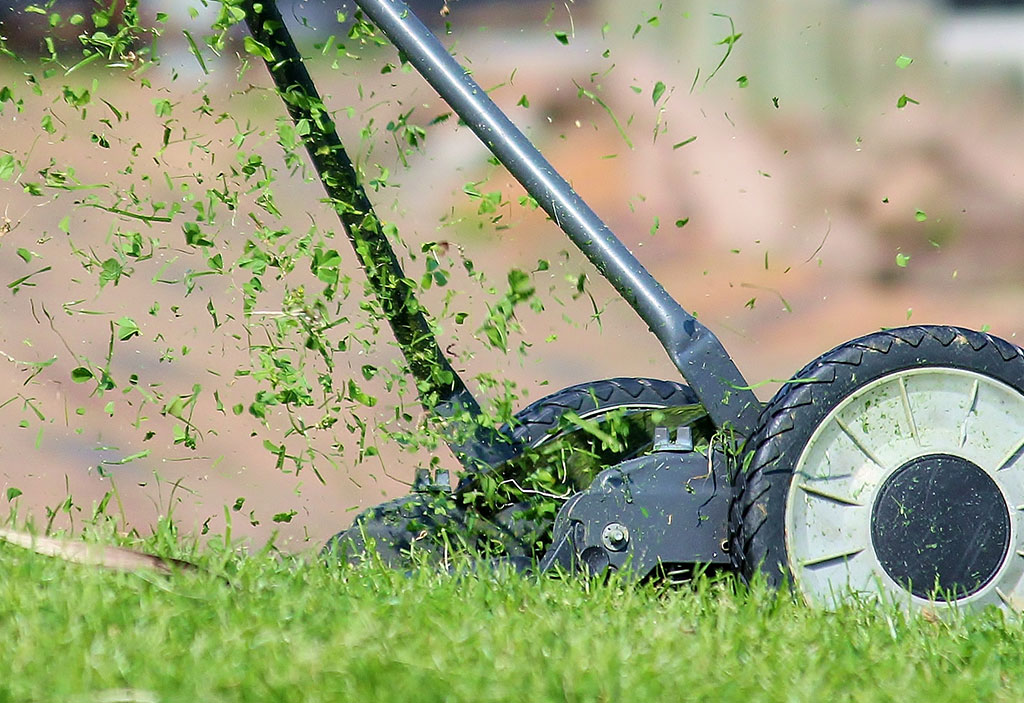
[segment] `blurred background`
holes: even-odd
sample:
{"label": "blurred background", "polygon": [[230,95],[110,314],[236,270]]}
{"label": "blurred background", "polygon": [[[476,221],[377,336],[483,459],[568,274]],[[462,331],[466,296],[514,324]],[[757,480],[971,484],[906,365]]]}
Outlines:
{"label": "blurred background", "polygon": [[[189,533],[231,534],[260,546],[272,536],[289,550],[317,547],[365,507],[405,491],[415,468],[435,458],[454,468],[446,449],[400,448],[385,433],[422,417],[409,390],[364,377],[364,366],[393,367],[398,358],[389,333],[361,306],[362,278],[317,182],[278,145],[283,110],[261,64],[246,64],[242,28],[232,28],[219,55],[204,42],[220,4],[140,2],[141,25],[158,30],[133,47],[80,67],[82,31],[116,32],[121,7],[69,1],[0,7],[0,32],[12,54],[0,59],[0,135],[0,368],[0,501],[40,525],[76,528],[107,495],[107,510],[143,533],[169,514]],[[1024,2],[783,0],[767,3],[708,0],[678,2],[418,0],[413,7],[670,292],[717,333],[764,400],[805,363],[838,344],[881,327],[945,322],[989,331],[1015,341],[1022,330],[1024,237]],[[451,278],[423,292],[442,329],[441,343],[466,377],[515,383],[519,407],[570,384],[612,376],[678,377],[653,336],[553,225],[518,200],[523,193],[418,77],[400,68],[393,49],[363,45],[350,36],[352,3],[281,1],[282,8],[349,149],[370,179],[379,213],[398,227],[407,274],[418,279],[431,261],[422,244],[435,241]],[[319,476],[282,458],[292,420],[276,411],[262,424],[245,411],[260,385],[240,370],[259,365],[258,347],[298,286],[316,284],[296,268],[262,293],[250,319],[242,315],[246,270],[208,275],[212,253],[235,262],[261,225],[295,234],[334,235],[353,293],[342,307],[352,344],[333,374],[337,385],[352,377],[378,400],[371,408],[354,400],[337,411],[345,419],[317,444]],[[486,347],[479,330],[511,267],[531,272],[543,309],[520,308],[508,353]],[[72,369],[105,365],[116,387],[99,394],[96,382],[72,382]],[[204,250],[187,244],[182,224],[198,220],[214,242]],[[272,205],[245,171],[273,172]],[[422,132],[421,147],[405,155],[400,137],[408,124]]]}

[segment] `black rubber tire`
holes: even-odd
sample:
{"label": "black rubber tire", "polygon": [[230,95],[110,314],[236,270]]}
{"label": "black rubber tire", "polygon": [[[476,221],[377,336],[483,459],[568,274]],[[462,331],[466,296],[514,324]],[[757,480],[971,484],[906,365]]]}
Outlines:
{"label": "black rubber tire", "polygon": [[[643,378],[619,377],[588,382],[565,388],[538,400],[515,414],[513,422],[501,428],[500,433],[511,440],[518,449],[517,457],[544,446],[574,431],[567,415],[571,413],[582,420],[598,420],[615,411],[638,412],[700,405],[695,392],[683,383]],[[529,555],[539,558],[547,546],[555,515],[538,516],[527,503],[510,503],[493,514],[483,513],[486,517],[515,538],[509,545],[511,553]],[[585,489],[597,474],[615,464],[639,455],[654,443],[652,434],[643,431],[620,438],[626,442],[617,452],[600,447],[601,443],[589,434],[583,435],[585,444],[591,445],[585,454],[588,465],[582,476],[573,476],[560,490],[569,494]],[[517,458],[506,465],[491,467],[504,479],[524,479],[514,474]],[[460,482],[459,491],[474,488],[479,475],[469,474]],[[703,416],[699,421],[708,424]]]}
{"label": "black rubber tire", "polygon": [[764,409],[745,453],[745,467],[737,471],[734,499],[730,512],[731,552],[735,567],[748,580],[759,571],[768,583],[779,587],[794,580],[788,566],[785,537],[786,502],[796,463],[817,427],[843,399],[871,382],[895,372],[923,367],[934,367],[967,370],[996,379],[1024,394],[1024,356],[1018,347],[994,336],[950,326],[914,326],[877,332],[846,343],[819,357],[794,376],[794,382],[784,385]]}
{"label": "black rubber tire", "polygon": [[680,407],[700,403],[693,390],[682,383],[644,378],[612,378],[584,383],[565,388],[551,395],[539,399],[517,413],[513,424],[502,428],[501,433],[526,447],[536,447],[558,433],[563,417],[571,411],[583,418],[589,418],[622,408],[631,409]]}
{"label": "black rubber tire", "polygon": [[[421,551],[435,549],[436,545],[421,539],[422,535],[452,526],[471,538],[477,532],[504,543],[512,558],[529,558],[532,554],[530,547],[538,534],[550,532],[551,520],[522,522],[518,518],[520,506],[513,505],[472,525],[472,517],[465,508],[445,495],[427,495],[414,493],[368,509],[358,516],[353,526],[337,534],[327,542],[324,551],[348,560],[359,561],[366,552],[365,538],[373,538],[376,555],[385,563],[395,567],[406,566],[403,555],[417,540]],[[502,435],[511,439],[521,451],[538,447],[564,433],[563,419],[569,413],[592,419],[616,410],[642,410],[688,406],[698,404],[695,393],[682,383],[642,378],[615,378],[584,383],[569,387],[535,401],[514,416],[514,421],[500,430]],[[456,495],[473,488],[480,474],[467,474],[460,482]],[[625,454],[639,453],[645,447],[626,447]],[[500,465],[491,470],[501,471]]]}

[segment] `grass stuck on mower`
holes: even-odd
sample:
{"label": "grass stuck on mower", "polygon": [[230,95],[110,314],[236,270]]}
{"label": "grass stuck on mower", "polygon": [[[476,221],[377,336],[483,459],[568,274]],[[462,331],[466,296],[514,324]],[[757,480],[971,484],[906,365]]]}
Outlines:
{"label": "grass stuck on mower", "polygon": [[623,569],[637,576],[683,573],[705,566],[734,569],[747,579],[759,572],[772,584],[789,585],[814,604],[829,607],[852,595],[878,596],[911,606],[1017,607],[1024,602],[1024,361],[1020,348],[988,334],[954,327],[921,325],[877,332],[843,344],[810,362],[766,404],[761,404],[717,337],[673,299],[563,179],[401,0],[356,0],[362,14],[381,30],[635,310],[662,344],[685,382],[620,377],[574,386],[538,400],[497,429],[482,421],[480,406],[441,350],[275,4],[244,1],[245,19],[293,119],[310,127],[306,147],[417,383],[421,402],[445,426],[445,439],[461,463],[461,476],[453,489],[446,472],[418,474],[411,494],[368,510],[327,545],[330,552],[345,559],[375,558],[405,568],[411,552],[440,561],[455,546],[528,568],[594,574]]}

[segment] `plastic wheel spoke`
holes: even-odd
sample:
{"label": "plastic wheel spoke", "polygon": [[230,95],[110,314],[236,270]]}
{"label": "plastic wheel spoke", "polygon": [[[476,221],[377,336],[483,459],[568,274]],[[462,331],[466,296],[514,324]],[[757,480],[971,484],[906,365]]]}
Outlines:
{"label": "plastic wheel spoke", "polygon": [[995,587],[995,592],[1001,601],[1011,610],[1018,613],[1024,608],[1024,602],[1010,594],[1005,593],[1000,587]]}
{"label": "plastic wheel spoke", "polygon": [[1014,447],[998,465],[998,471],[1002,471],[1014,464],[1024,450],[1024,437],[1021,438],[1014,446]]}
{"label": "plastic wheel spoke", "polygon": [[886,467],[873,453],[868,447],[851,429],[837,414],[834,421],[853,443],[861,453],[862,453],[873,463],[884,470]]}
{"label": "plastic wheel spoke", "polygon": [[862,507],[863,503],[857,501],[851,498],[840,495],[836,492],[827,491],[810,485],[806,482],[799,484],[799,488],[808,494],[835,502],[843,505],[850,506]]}
{"label": "plastic wheel spoke", "polygon": [[864,551],[864,547],[855,547],[835,553],[814,557],[810,557],[799,561],[798,564],[802,567],[815,567],[820,568],[829,565],[833,562],[842,561],[846,561]]}
{"label": "plastic wheel spoke", "polygon": [[968,404],[968,408],[961,425],[959,444],[960,449],[965,446],[968,436],[968,427],[969,421],[972,416],[977,414],[977,408],[978,396],[980,385],[980,381],[976,378],[972,384],[970,400]]}
{"label": "plastic wheel spoke", "polygon": [[907,422],[910,427],[912,436],[916,444],[920,447],[921,443],[920,436],[912,410],[910,403],[906,386],[906,380],[904,376],[900,376],[898,382],[902,404],[906,415]]}

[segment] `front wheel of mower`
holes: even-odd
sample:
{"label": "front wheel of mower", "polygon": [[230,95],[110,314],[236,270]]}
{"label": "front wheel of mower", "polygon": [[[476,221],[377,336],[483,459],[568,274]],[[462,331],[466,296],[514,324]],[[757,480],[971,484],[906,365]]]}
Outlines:
{"label": "front wheel of mower", "polygon": [[917,326],[878,332],[841,345],[808,365],[780,390],[765,409],[751,441],[748,466],[737,476],[737,497],[732,508],[733,557],[747,578],[759,570],[772,585],[790,585],[811,603],[831,608],[852,594],[874,596],[913,607],[946,603],[971,608],[993,605],[1017,609],[1024,603],[1024,356],[1019,348],[996,337],[953,327]]}

